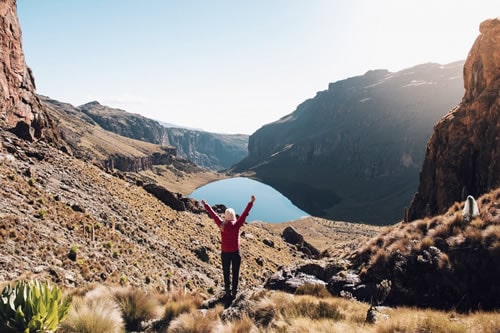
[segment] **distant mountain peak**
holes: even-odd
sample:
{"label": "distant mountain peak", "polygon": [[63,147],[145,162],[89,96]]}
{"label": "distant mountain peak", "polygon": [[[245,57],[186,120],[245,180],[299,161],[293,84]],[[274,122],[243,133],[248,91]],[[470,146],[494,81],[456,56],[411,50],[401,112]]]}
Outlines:
{"label": "distant mountain peak", "polygon": [[101,106],[103,105],[99,103],[100,102],[94,100],[94,101],[89,102],[81,105],[77,107],[80,108],[85,108]]}

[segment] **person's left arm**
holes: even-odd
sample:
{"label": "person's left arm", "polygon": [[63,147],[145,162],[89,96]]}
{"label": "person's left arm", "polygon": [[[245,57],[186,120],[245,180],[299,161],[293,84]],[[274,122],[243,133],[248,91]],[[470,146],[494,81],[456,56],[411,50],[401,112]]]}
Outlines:
{"label": "person's left arm", "polygon": [[241,215],[238,219],[235,225],[239,227],[240,227],[245,223],[246,219],[247,215],[248,216],[251,209],[255,200],[256,199],[254,195],[252,195],[251,198],[242,214]]}

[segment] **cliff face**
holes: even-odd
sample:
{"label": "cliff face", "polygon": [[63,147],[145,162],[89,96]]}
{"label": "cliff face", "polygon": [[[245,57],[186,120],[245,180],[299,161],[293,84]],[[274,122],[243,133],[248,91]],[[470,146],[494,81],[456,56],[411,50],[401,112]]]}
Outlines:
{"label": "cliff face", "polygon": [[464,200],[466,195],[470,194],[476,197],[500,186],[500,38],[500,19],[484,21],[480,26],[480,33],[469,54],[464,67],[464,80],[465,94],[460,104],[443,118],[434,128],[434,133],[428,143],[424,162],[420,176],[420,186],[412,201],[409,213],[410,219],[417,219],[429,214],[433,215],[443,213],[453,202]]}
{"label": "cliff face", "polygon": [[205,168],[213,170],[222,170],[226,169],[245,158],[247,155],[248,135],[237,134],[233,135],[212,133],[179,128],[167,128],[168,142],[173,146],[177,148],[178,154],[194,162],[198,165]]}
{"label": "cliff face", "polygon": [[166,133],[166,129],[157,122],[137,114],[128,113],[122,110],[108,107],[101,104],[95,101],[77,107],[78,109],[94,120],[98,124],[103,128],[107,130],[123,136],[139,140],[153,143],[161,145],[168,145],[168,139]]}
{"label": "cliff face", "polygon": [[327,91],[319,92],[315,97],[304,102],[292,113],[273,123],[264,126],[249,138],[249,157],[234,167],[234,171],[253,171],[258,178],[283,193],[302,209],[314,215],[338,220],[359,221],[375,224],[391,224],[403,219],[403,213],[418,185],[418,171],[423,161],[426,143],[432,132],[433,125],[452,107],[458,103],[463,94],[462,79],[463,61],[446,65],[426,64],[393,73],[383,70],[368,71],[365,75],[331,83]]}
{"label": "cliff face", "polygon": [[59,129],[65,142],[69,145],[74,156],[87,161],[92,161],[96,164],[108,169],[116,169],[121,171],[134,172],[145,170],[150,170],[155,165],[171,165],[175,159],[176,155],[176,148],[169,146],[162,146],[121,136],[103,129],[91,118],[77,108],[70,104],[57,101],[44,96],[37,95],[47,113],[52,118],[58,120]]}
{"label": "cliff face", "polygon": [[38,138],[46,137],[53,140],[56,136],[54,126],[45,113],[41,104],[35,94],[35,87],[34,78],[30,70],[26,65],[21,40],[21,31],[17,15],[16,0],[2,0],[0,3],[0,125],[5,128],[12,128],[18,126],[14,131],[20,136],[26,139],[32,140]]}
{"label": "cliff face", "polygon": [[126,137],[162,145],[170,145],[175,147],[179,157],[186,158],[200,166],[212,170],[220,170],[227,169],[247,156],[248,135],[232,135],[218,134],[179,128],[166,128],[156,121],[149,119],[137,114],[132,114],[125,111],[104,106],[96,102],[90,102],[78,108],[104,129]]}

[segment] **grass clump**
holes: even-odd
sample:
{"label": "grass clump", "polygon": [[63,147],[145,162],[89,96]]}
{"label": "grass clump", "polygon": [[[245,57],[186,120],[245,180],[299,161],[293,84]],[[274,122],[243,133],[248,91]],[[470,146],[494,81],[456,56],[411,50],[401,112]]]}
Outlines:
{"label": "grass clump", "polygon": [[61,333],[72,333],[76,332],[81,333],[94,333],[98,332],[103,333],[119,333],[123,332],[125,327],[122,317],[122,313],[116,303],[111,299],[107,297],[103,297],[92,299],[93,298],[74,297],[73,307],[66,319],[61,324],[60,329]]}
{"label": "grass clump", "polygon": [[339,311],[339,307],[334,303],[323,300],[317,300],[313,297],[309,296],[300,296],[297,297],[285,307],[281,309],[281,314],[285,317],[291,318],[302,317],[314,319],[322,319],[326,318],[336,320],[341,320],[345,319],[345,315]]}
{"label": "grass clump", "polygon": [[114,293],[114,298],[122,313],[125,324],[125,328],[130,331],[139,331],[141,322],[154,318],[156,315],[159,304],[156,298],[149,295],[140,289],[126,288],[119,288]]}
{"label": "grass clump", "polygon": [[194,303],[191,301],[187,300],[184,300],[180,301],[171,301],[166,304],[164,308],[164,313],[162,319],[166,322],[170,322],[181,314],[193,312],[196,308]]}
{"label": "grass clump", "polygon": [[332,296],[330,292],[329,292],[324,284],[314,283],[305,283],[297,288],[295,292],[295,295],[309,295],[314,296],[320,298],[325,298],[330,297]]}
{"label": "grass clump", "polygon": [[175,320],[171,322],[168,328],[167,333],[211,333],[219,331],[221,325],[219,321],[216,321],[209,317],[205,316],[199,312],[193,313],[184,313],[178,316]]}
{"label": "grass clump", "polygon": [[[443,312],[428,310],[419,310],[408,308],[399,308],[390,312],[390,320],[382,321],[376,324],[376,333],[384,333],[397,332],[406,333],[421,332],[444,333],[465,333],[470,331],[466,324],[463,322],[454,318],[450,318],[450,316]],[[479,330],[478,332],[483,332]]]}

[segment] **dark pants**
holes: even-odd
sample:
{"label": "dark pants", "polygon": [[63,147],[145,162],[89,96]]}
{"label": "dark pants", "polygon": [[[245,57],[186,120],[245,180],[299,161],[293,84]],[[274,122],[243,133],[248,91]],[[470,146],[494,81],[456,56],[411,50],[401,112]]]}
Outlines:
{"label": "dark pants", "polygon": [[[239,273],[241,261],[240,251],[236,252],[222,252],[221,256],[222,260],[223,271],[224,281],[224,288],[227,295],[231,290],[232,296],[236,295],[238,287]],[[232,280],[230,280],[230,270],[232,264]]]}

